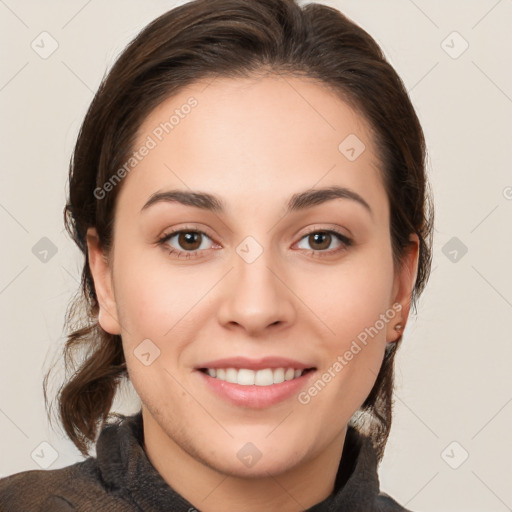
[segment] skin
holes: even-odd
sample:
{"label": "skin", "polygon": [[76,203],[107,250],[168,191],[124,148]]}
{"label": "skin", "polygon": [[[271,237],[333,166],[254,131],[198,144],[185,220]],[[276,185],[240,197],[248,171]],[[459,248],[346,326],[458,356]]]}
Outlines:
{"label": "skin", "polygon": [[[400,271],[393,266],[388,201],[371,132],[364,118],[322,85],[307,79],[267,75],[249,79],[217,79],[210,84],[196,83],[163,102],[145,120],[138,133],[137,149],[155,128],[193,95],[199,103],[124,179],[116,204],[113,251],[104,255],[93,227],[88,230],[90,264],[100,305],[99,323],[107,332],[121,335],[130,378],[143,403],[144,447],[151,462],[168,484],[203,512],[279,510],[289,512],[308,509],[332,493],[349,420],[371,391],[383,359],[385,346],[400,337],[394,326],[406,323],[418,265],[418,239],[414,235]],[[254,409],[236,406],[214,395],[194,368],[202,362],[239,355],[248,357],[277,356],[293,358],[317,368],[317,377],[329,368],[359,334],[398,302],[403,309],[305,406],[295,396],[271,407]],[[220,197],[227,207],[224,215],[176,203],[158,203],[141,213],[142,207],[154,192],[175,188],[207,192]],[[371,207],[372,214],[354,200],[337,198],[302,211],[283,215],[291,194],[332,185],[347,187],[361,195]],[[367,148],[355,161],[349,161],[337,148],[349,134],[356,134]],[[189,228],[207,233],[194,246],[177,236],[160,246],[157,239],[172,230]],[[246,236],[252,236],[264,251],[250,264],[235,251]],[[160,356],[146,367],[133,352],[147,338],[160,349]],[[314,227],[316,232],[334,228],[353,240],[345,249],[336,237],[319,242],[305,235]],[[251,468],[241,463],[236,454],[249,441],[263,454]],[[192,246],[200,257],[187,259],[168,254],[170,246],[183,251]]]}

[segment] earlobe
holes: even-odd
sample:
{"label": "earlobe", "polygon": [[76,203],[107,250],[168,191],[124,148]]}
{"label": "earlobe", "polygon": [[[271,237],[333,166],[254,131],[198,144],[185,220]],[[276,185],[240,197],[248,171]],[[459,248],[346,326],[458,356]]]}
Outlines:
{"label": "earlobe", "polygon": [[95,228],[88,228],[86,238],[87,242],[89,266],[94,283],[96,294],[98,299],[99,307],[98,321],[100,325],[106,332],[116,335],[121,333],[114,293],[113,292],[111,271],[108,260],[101,247],[99,238]]}
{"label": "earlobe", "polygon": [[412,294],[417,278],[419,258],[419,247],[420,245],[418,236],[415,233],[410,235],[410,244],[402,259],[402,265],[398,270],[395,279],[393,290],[393,298],[392,305],[400,304],[400,312],[393,321],[388,324],[387,335],[388,343],[395,342],[399,340],[403,333],[409,315],[411,304]]}

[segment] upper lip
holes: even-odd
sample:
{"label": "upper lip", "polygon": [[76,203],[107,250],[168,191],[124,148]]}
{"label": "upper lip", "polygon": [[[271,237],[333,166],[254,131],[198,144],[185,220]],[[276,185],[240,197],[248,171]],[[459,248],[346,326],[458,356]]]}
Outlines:
{"label": "upper lip", "polygon": [[208,369],[227,368],[260,370],[270,368],[284,368],[305,369],[314,368],[313,365],[302,363],[293,359],[278,357],[265,357],[257,359],[251,359],[239,356],[239,357],[224,358],[206,362],[196,367],[198,369]]}

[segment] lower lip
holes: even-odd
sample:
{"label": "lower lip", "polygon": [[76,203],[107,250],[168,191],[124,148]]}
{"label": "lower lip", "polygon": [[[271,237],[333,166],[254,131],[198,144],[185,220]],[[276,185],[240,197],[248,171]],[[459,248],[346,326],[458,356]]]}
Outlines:
{"label": "lower lip", "polygon": [[220,397],[238,406],[253,408],[263,408],[268,407],[283,401],[299,393],[306,384],[309,379],[316,371],[310,370],[300,377],[277,384],[267,386],[245,385],[234,384],[212,377],[201,371],[197,371],[208,387]]}

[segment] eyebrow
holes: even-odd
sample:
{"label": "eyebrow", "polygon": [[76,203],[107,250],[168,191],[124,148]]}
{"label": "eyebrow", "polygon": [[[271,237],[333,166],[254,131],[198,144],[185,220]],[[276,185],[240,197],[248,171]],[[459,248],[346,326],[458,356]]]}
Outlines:
{"label": "eyebrow", "polygon": [[[291,196],[288,202],[286,214],[304,210],[321,204],[334,199],[347,199],[355,202],[363,206],[373,218],[373,213],[371,207],[359,194],[352,190],[344,187],[334,186],[318,189],[309,189]],[[225,207],[224,202],[217,196],[204,192],[180,190],[166,190],[152,194],[149,199],[141,209],[141,213],[146,210],[152,205],[163,202],[168,203],[178,203],[218,213],[225,213]]]}

